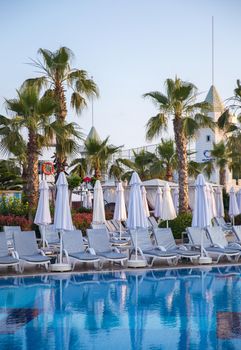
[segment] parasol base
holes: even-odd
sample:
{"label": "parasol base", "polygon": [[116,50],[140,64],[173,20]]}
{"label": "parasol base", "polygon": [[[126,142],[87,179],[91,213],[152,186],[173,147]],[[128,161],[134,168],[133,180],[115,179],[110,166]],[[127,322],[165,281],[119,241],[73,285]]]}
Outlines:
{"label": "parasol base", "polygon": [[212,258],[208,257],[203,257],[205,256],[199,258],[199,264],[211,264],[212,262]]}
{"label": "parasol base", "polygon": [[145,260],[141,259],[131,259],[133,260],[128,260],[127,263],[128,267],[136,268],[141,267],[146,267],[147,263]]}
{"label": "parasol base", "polygon": [[60,263],[54,263],[56,264],[51,264],[50,267],[50,271],[57,272],[61,272],[70,271],[72,270],[72,266],[70,264]]}

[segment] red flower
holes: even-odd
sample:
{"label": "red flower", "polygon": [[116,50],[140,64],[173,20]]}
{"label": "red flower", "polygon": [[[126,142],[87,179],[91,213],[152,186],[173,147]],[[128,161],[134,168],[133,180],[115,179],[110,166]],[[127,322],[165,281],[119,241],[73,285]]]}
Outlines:
{"label": "red flower", "polygon": [[91,178],[90,177],[86,177],[82,179],[84,180],[83,181],[87,183],[91,181]]}
{"label": "red flower", "polygon": [[32,222],[24,217],[19,216],[7,215],[0,215],[0,226],[20,226],[23,231],[26,230],[31,230],[32,228]]}
{"label": "red flower", "polygon": [[77,229],[80,229],[84,234],[89,227],[90,229],[90,227],[92,220],[92,213],[76,213],[72,215],[73,223]]}

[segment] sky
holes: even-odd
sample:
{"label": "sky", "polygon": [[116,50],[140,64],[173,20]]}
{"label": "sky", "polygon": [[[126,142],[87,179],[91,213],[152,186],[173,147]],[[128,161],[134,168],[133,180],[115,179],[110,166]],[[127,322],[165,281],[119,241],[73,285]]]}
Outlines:
{"label": "sky", "polygon": [[[145,126],[149,118],[156,114],[157,110],[150,100],[143,99],[142,94],[154,90],[165,91],[164,80],[178,76],[183,80],[193,82],[202,94],[200,98],[204,99],[211,84],[211,17],[214,16],[215,28],[215,86],[224,100],[232,96],[238,78],[241,78],[241,46],[239,42],[241,35],[241,0],[235,0],[72,0],[0,0],[0,33],[1,40],[0,63],[0,113],[5,115],[4,98],[13,98],[24,80],[37,75],[35,68],[28,64],[31,58],[36,60],[38,48],[45,48],[53,51],[62,46],[68,47],[76,54],[72,66],[85,70],[93,77],[100,90],[100,98],[94,102],[94,124],[102,139],[110,135],[110,142],[117,146],[122,145],[126,148],[143,146],[147,143],[145,139]],[[68,107],[68,120],[77,122],[87,135],[91,127],[91,102],[88,108],[82,112],[81,117],[77,115]],[[168,132],[172,135],[171,124]],[[158,139],[151,142],[157,143]]]}

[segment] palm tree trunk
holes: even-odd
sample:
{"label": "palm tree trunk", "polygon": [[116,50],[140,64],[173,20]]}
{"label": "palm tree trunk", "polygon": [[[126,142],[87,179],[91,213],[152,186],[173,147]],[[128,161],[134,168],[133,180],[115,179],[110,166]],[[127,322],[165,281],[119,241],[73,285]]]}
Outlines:
{"label": "palm tree trunk", "polygon": [[34,130],[33,129],[29,129],[29,133],[28,138],[29,138],[27,146],[28,171],[28,199],[30,207],[30,208],[34,208],[37,206],[38,200],[39,179],[38,172],[38,154],[36,134]]}
{"label": "palm tree trunk", "polygon": [[22,189],[23,197],[26,201],[28,197],[28,168],[27,164],[22,164],[22,173],[23,185]]}
{"label": "palm tree trunk", "polygon": [[179,192],[179,213],[183,213],[187,212],[188,208],[188,170],[187,147],[187,140],[185,135],[184,134],[182,126],[182,120],[179,116],[175,116],[173,123],[174,125],[175,140],[176,144],[176,149],[178,160],[178,170]]}
{"label": "palm tree trunk", "polygon": [[94,175],[97,180],[100,180],[101,178],[101,172],[99,168],[95,168],[95,172]]}
{"label": "palm tree trunk", "polygon": [[225,189],[226,187],[226,171],[225,167],[220,167],[219,172],[219,179],[220,185],[224,186]]}
{"label": "palm tree trunk", "polygon": [[165,177],[167,181],[173,181],[173,170],[171,165],[169,164],[168,163],[166,169],[166,173]]}
{"label": "palm tree trunk", "polygon": [[[67,108],[66,101],[65,92],[64,88],[61,83],[57,81],[55,85],[54,95],[58,104],[58,106],[55,115],[56,115],[56,119],[64,123],[65,120],[67,115]],[[58,149],[62,147],[58,147],[59,143],[60,145],[60,140],[58,136],[56,134],[56,166],[57,178],[61,171],[65,170],[64,162],[65,163],[66,156],[59,153]]]}
{"label": "palm tree trunk", "polygon": [[58,105],[56,113],[56,117],[61,120],[65,120],[65,119],[67,115],[67,108],[66,101],[65,92],[64,88],[61,83],[57,81],[55,85],[55,89],[54,91],[55,97],[57,101]]}

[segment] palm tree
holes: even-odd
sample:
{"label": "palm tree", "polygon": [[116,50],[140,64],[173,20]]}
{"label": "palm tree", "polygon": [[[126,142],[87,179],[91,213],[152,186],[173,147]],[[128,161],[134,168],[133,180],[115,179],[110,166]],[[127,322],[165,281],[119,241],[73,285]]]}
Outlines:
{"label": "palm tree", "polygon": [[21,175],[21,171],[20,167],[17,166],[15,161],[14,159],[10,159],[6,160],[2,159],[4,160],[0,160],[0,189],[3,190],[21,190],[23,181]]}
{"label": "palm tree", "polygon": [[79,146],[77,140],[83,139],[83,136],[79,129],[80,129],[78,125],[74,122],[68,123],[63,120],[54,120],[49,126],[46,131],[53,141],[55,138],[55,142],[56,143],[52,142],[52,147],[54,144],[56,151],[53,156],[56,173],[56,181],[58,176],[61,171],[65,171],[65,167],[67,166],[67,155],[75,155],[79,153]]}
{"label": "palm tree", "polygon": [[177,155],[176,151],[174,147],[174,141],[171,139],[167,140],[161,139],[161,143],[157,146],[156,153],[157,159],[153,158],[153,165],[152,165],[150,170],[152,175],[152,177],[165,178],[165,180],[169,181],[173,181],[173,171],[176,170],[177,166]]}
{"label": "palm tree", "polygon": [[12,123],[11,119],[4,116],[0,115],[0,151],[3,156],[7,156],[8,158],[14,156],[15,160],[14,159],[15,163],[18,163],[21,169],[23,182],[22,189],[23,193],[26,198],[27,192],[26,186],[27,180],[27,158],[26,154],[27,148],[27,144],[20,132],[18,124]]}
{"label": "palm tree", "polygon": [[86,141],[85,144],[86,158],[88,166],[90,171],[94,171],[94,176],[98,179],[102,178],[101,177],[101,173],[105,171],[107,171],[107,163],[111,156],[118,151],[119,151],[122,146],[117,147],[112,145],[108,145],[109,136],[103,141],[91,138]]}
{"label": "palm tree", "polygon": [[74,174],[79,176],[83,179],[86,176],[87,172],[87,162],[85,158],[76,158],[70,163],[70,167],[73,167],[71,171],[70,170],[70,174]]}
{"label": "palm tree", "polygon": [[166,95],[158,91],[155,91],[144,94],[144,97],[149,97],[158,107],[159,111],[157,115],[150,118],[147,124],[147,131],[146,136],[148,140],[152,140],[155,137],[159,136],[161,132],[167,129],[168,118],[172,118],[176,147],[178,166],[179,196],[179,212],[182,213],[188,211],[188,167],[187,144],[188,138],[194,136],[200,127],[213,127],[213,123],[212,119],[201,113],[209,109],[209,104],[205,102],[196,103],[197,95],[197,88],[191,83],[183,81],[176,77],[175,80],[169,79],[166,80]]}
{"label": "palm tree", "polygon": [[[94,81],[88,77],[87,71],[78,69],[71,68],[71,61],[74,56],[72,51],[66,47],[60,47],[57,51],[52,51],[40,48],[38,52],[42,59],[32,60],[32,64],[37,68],[38,68],[43,75],[33,79],[26,80],[24,84],[31,87],[32,85],[41,87],[46,86],[48,87],[47,94],[53,97],[57,102],[55,112],[56,118],[59,123],[60,124],[65,121],[67,114],[66,91],[70,89],[72,90],[70,105],[79,115],[83,108],[87,106],[87,99],[98,95],[98,89]],[[66,157],[66,155],[59,154],[58,147],[61,142],[61,138],[56,135],[56,149],[57,163],[61,164]]]}
{"label": "palm tree", "polygon": [[142,150],[138,153],[137,154],[134,150],[133,152],[134,158],[133,160],[127,159],[118,159],[119,163],[121,163],[131,170],[132,171],[128,171],[121,177],[124,179],[129,179],[130,176],[133,171],[136,171],[140,177],[141,180],[147,180],[152,178],[151,169],[152,164],[153,166],[153,162],[158,160],[154,153],[149,152],[144,150]]}
{"label": "palm tree", "polygon": [[33,87],[27,87],[17,90],[17,98],[6,100],[6,105],[8,110],[14,113],[14,117],[10,121],[11,126],[12,124],[13,129],[17,127],[20,129],[27,129],[28,135],[28,139],[26,147],[27,163],[27,173],[28,179],[27,188],[30,207],[36,207],[38,198],[38,156],[43,145],[47,145],[49,140],[49,135],[45,134],[46,128],[50,128],[50,117],[53,113],[56,107],[56,103],[49,97],[45,95],[40,97],[38,88],[31,86]]}
{"label": "palm tree", "polygon": [[122,177],[125,173],[125,171],[123,167],[120,163],[121,163],[121,159],[116,159],[112,165],[110,167],[109,172],[109,176],[112,177],[113,177],[119,181],[123,178]]}
{"label": "palm tree", "polygon": [[218,143],[214,143],[213,146],[213,148],[210,153],[211,153],[211,157],[213,158],[216,165],[217,166],[219,167],[219,178],[220,184],[226,187],[226,167],[230,165],[230,158],[231,154],[230,151],[223,140]]}

